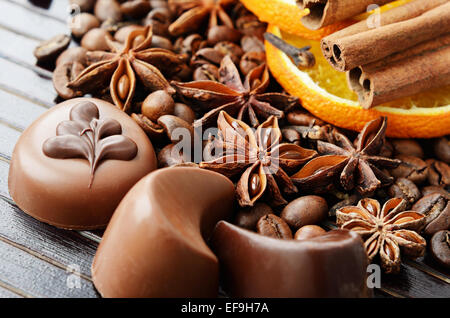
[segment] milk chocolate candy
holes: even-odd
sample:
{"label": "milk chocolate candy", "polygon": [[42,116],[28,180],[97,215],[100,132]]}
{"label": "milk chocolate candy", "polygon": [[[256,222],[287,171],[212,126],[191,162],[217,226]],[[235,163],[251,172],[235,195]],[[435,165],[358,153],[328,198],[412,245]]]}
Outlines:
{"label": "milk chocolate candy", "polygon": [[126,114],[111,104],[97,99],[80,98],[67,101],[52,108],[35,121],[22,135],[16,145],[12,157],[8,181],[10,194],[19,207],[28,214],[44,222],[66,229],[92,229],[105,227],[118,204],[132,186],[144,176],[156,168],[156,158],[151,142],[139,126]]}
{"label": "milk chocolate candy", "polygon": [[103,237],[93,262],[92,273],[94,284],[103,297],[216,297],[218,293],[219,269],[218,260],[205,242],[210,236],[216,223],[220,220],[229,217],[233,213],[234,187],[231,181],[218,173],[191,167],[175,167],[160,169],[151,173],[134,186],[119,205]]}
{"label": "milk chocolate candy", "polygon": [[361,238],[355,233],[343,230],[334,230],[314,238],[300,241],[296,240],[281,240],[263,236],[223,221],[218,223],[212,238],[211,245],[221,264],[221,277],[222,285],[227,293],[233,297],[364,297],[368,295],[366,284],[367,257]]}

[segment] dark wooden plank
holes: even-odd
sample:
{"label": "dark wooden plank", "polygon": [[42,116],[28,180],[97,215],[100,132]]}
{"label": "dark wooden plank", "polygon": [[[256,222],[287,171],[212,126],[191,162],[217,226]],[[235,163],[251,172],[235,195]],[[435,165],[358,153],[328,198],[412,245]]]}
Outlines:
{"label": "dark wooden plank", "polygon": [[[28,253],[10,244],[11,243],[0,238],[0,274],[1,280],[7,284],[15,287],[34,297],[98,297],[92,282],[70,272],[56,266],[53,266],[47,262]],[[69,282],[74,281],[79,282],[79,288],[70,288]]]}
{"label": "dark wooden plank", "polygon": [[1,8],[0,13],[0,26],[31,38],[38,40],[44,40],[61,33],[70,34],[66,23],[53,19],[49,19],[44,16],[43,15],[6,0],[0,0],[0,4]]}
{"label": "dark wooden plank", "polygon": [[31,69],[28,69],[4,58],[0,57],[0,89],[2,89],[27,98],[39,104],[48,106],[53,105],[56,97],[56,93],[52,85],[51,77],[44,78]]}
{"label": "dark wooden plank", "polygon": [[400,273],[395,275],[391,275],[383,274],[381,280],[381,284],[384,290],[387,290],[399,295],[405,297],[429,297],[450,298],[450,284],[444,282],[416,268],[403,263]]}
{"label": "dark wooden plank", "polygon": [[16,142],[20,136],[21,132],[10,127],[4,125],[0,123],[0,158],[6,159],[8,160],[10,159]]}
{"label": "dark wooden plank", "polygon": [[0,90],[0,121],[5,123],[19,130],[23,130],[27,127],[37,118],[45,112],[48,109],[24,99],[5,91]]}
{"label": "dark wooden plank", "polygon": [[40,14],[45,17],[58,20],[64,22],[66,17],[69,13],[69,4],[68,0],[10,0],[6,0],[9,2],[14,3],[27,9]]}
{"label": "dark wooden plank", "polygon": [[30,64],[35,64],[36,60],[33,54],[34,49],[39,43],[39,41],[17,34],[9,30],[0,27],[0,37],[4,43],[8,43],[8,45],[3,45],[0,49],[5,55],[13,56],[21,60]]}

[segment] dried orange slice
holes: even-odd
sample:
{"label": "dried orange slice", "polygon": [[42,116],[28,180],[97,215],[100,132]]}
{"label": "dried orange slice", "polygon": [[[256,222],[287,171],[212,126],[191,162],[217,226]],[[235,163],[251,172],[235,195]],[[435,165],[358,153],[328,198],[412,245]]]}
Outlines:
{"label": "dried orange slice", "polygon": [[316,116],[339,127],[360,131],[367,122],[381,116],[388,116],[387,136],[402,138],[431,138],[450,134],[450,86],[443,87],[409,97],[401,99],[367,110],[363,109],[357,101],[357,96],[348,88],[344,72],[337,71],[330,66],[323,56],[318,41],[310,40],[282,32],[278,27],[269,25],[268,31],[284,39],[289,43],[298,47],[311,45],[311,52],[316,56],[316,64],[313,68],[302,70],[298,69],[288,56],[278,49],[266,42],[266,53],[268,65],[273,75],[286,91],[295,96],[299,97],[304,107]]}
{"label": "dried orange slice", "polygon": [[[301,18],[309,13],[309,9],[301,10],[296,4],[296,0],[241,0],[245,7],[255,14],[262,21],[279,27],[284,31],[312,40],[319,40],[324,37],[339,30],[368,17],[373,11],[355,17],[351,20],[344,21],[331,25],[325,27],[315,31],[305,28],[301,22]],[[398,0],[381,7],[379,11],[380,13],[384,11],[413,0]]]}

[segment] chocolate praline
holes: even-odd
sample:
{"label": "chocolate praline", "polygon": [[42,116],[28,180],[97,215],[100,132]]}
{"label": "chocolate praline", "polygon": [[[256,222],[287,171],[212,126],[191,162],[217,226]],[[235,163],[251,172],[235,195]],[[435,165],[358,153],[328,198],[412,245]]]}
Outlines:
{"label": "chocolate praline", "polygon": [[98,99],[86,98],[77,98],[62,103],[47,111],[26,129],[17,142],[12,156],[8,182],[10,194],[19,207],[34,218],[58,227],[68,229],[93,229],[105,227],[118,204],[131,187],[144,176],[156,168],[156,157],[151,142],[139,126],[126,114],[111,104]]}
{"label": "chocolate praline", "polygon": [[234,190],[233,183],[222,175],[211,171],[190,167],[175,167],[160,169],[151,173],[140,181],[129,191],[116,210],[98,248],[92,267],[92,275],[95,286],[103,297],[217,297],[219,285],[219,262],[206,243],[219,220],[228,218],[233,214]]}

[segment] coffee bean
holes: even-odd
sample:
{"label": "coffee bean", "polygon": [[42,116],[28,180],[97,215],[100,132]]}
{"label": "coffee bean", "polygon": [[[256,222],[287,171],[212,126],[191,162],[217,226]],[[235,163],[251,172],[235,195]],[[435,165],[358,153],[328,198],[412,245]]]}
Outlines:
{"label": "coffee bean", "polygon": [[108,32],[104,29],[98,28],[94,28],[87,32],[83,37],[81,41],[81,46],[85,48],[90,51],[109,51],[110,49],[107,43],[106,37],[110,40],[113,40],[113,38],[109,32]]}
{"label": "coffee bean", "polygon": [[100,25],[100,21],[93,15],[89,13],[82,13],[73,17],[71,23],[71,32],[73,36],[77,38],[81,38],[83,36],[90,30],[94,28],[98,28]]}
{"label": "coffee bean", "polygon": [[439,264],[448,269],[450,268],[450,231],[444,230],[434,234],[430,242],[430,251],[432,256]]}
{"label": "coffee bean", "polygon": [[158,35],[165,37],[169,37],[170,35],[168,28],[171,22],[171,15],[170,11],[166,8],[156,8],[151,10],[148,14],[143,21],[143,26],[151,25],[152,27],[153,34]]}
{"label": "coffee bean", "polygon": [[319,226],[315,225],[306,225],[297,230],[294,237],[295,240],[305,240],[320,236],[326,233],[324,229]]}
{"label": "coffee bean", "polygon": [[433,142],[433,149],[435,154],[438,159],[448,164],[450,164],[450,139],[447,137],[441,137]]}
{"label": "coffee bean", "polygon": [[186,104],[180,103],[175,103],[174,108],[173,115],[174,115],[182,119],[188,123],[191,124],[194,122],[195,118],[195,114],[193,110],[188,106]]}
{"label": "coffee bean", "polygon": [[316,224],[320,222],[326,218],[328,211],[328,206],[326,200],[321,197],[313,195],[310,195],[298,198],[288,204],[283,210],[281,214],[281,218],[294,229],[297,229],[303,226],[308,225]]}
{"label": "coffee bean", "polygon": [[82,13],[83,12],[87,12],[92,10],[96,1],[97,0],[70,0],[69,3],[73,6],[78,6]]}
{"label": "coffee bean", "polygon": [[173,114],[174,110],[174,106],[175,104],[173,99],[165,90],[159,90],[154,92],[147,96],[147,97],[142,104],[142,114],[146,116],[151,120],[155,122],[163,115],[169,115]]}
{"label": "coffee bean", "polygon": [[442,186],[446,186],[450,185],[450,167],[446,163],[432,159],[427,159],[426,162],[428,166],[428,181],[431,185]]}
{"label": "coffee bean", "polygon": [[412,210],[422,214],[426,216],[425,221],[425,227],[424,231],[426,235],[431,235],[440,230],[444,229],[448,229],[450,225],[450,205],[448,200],[439,193],[432,193],[422,198],[418,201],[412,206]]}
{"label": "coffee bean", "polygon": [[398,167],[390,170],[390,174],[396,178],[404,178],[408,179],[417,184],[421,184],[426,180],[428,173],[428,169],[427,165],[424,161],[417,157],[410,156],[404,155],[399,155],[394,158],[402,160],[402,163]]}
{"label": "coffee bean", "polygon": [[288,128],[282,128],[281,131],[284,139],[290,143],[293,143],[299,145],[301,140],[301,135],[296,130]]}
{"label": "coffee bean", "polygon": [[46,41],[41,42],[34,50],[34,55],[36,58],[38,63],[46,63],[53,62],[69,45],[71,40],[69,36],[62,34],[54,37]]}
{"label": "coffee bean", "polygon": [[248,52],[243,55],[241,60],[239,64],[241,72],[245,75],[246,75],[252,70],[262,64],[265,63],[266,57],[265,53],[263,52]]}
{"label": "coffee bean", "polygon": [[61,55],[60,54],[56,61],[56,66],[60,65],[61,64],[77,62],[83,65],[85,65],[86,61],[86,54],[87,50],[85,48],[79,47],[72,47],[74,48],[70,48],[66,49]]}
{"label": "coffee bean", "polygon": [[174,144],[169,144],[159,151],[157,158],[158,160],[158,166],[159,168],[170,167],[182,164],[186,162],[182,151]]}
{"label": "coffee bean", "polygon": [[439,186],[426,186],[421,189],[422,195],[425,196],[434,193],[440,193],[442,196],[448,200],[450,200],[450,194],[448,191],[443,188]]}
{"label": "coffee bean", "polygon": [[203,80],[207,80],[216,81],[219,77],[219,71],[218,67],[212,64],[207,63],[200,66],[196,68],[193,75],[193,79],[196,81]]}
{"label": "coffee bean", "polygon": [[411,181],[405,178],[398,178],[388,189],[387,194],[392,198],[398,197],[399,198],[403,198],[407,202],[409,207],[417,201],[421,197],[421,193],[417,186]]}
{"label": "coffee bean", "polygon": [[249,230],[255,231],[258,222],[260,218],[264,216],[269,214],[273,214],[273,211],[271,207],[265,203],[257,202],[253,207],[242,209],[239,211],[235,217],[234,223],[238,226],[245,228]]}
{"label": "coffee bean", "polygon": [[420,158],[424,158],[424,153],[422,148],[418,142],[416,140],[412,139],[391,139],[390,141],[393,147],[395,155],[403,155],[412,156]]}
{"label": "coffee bean", "polygon": [[73,90],[66,85],[73,80],[84,70],[84,66],[78,62],[68,62],[70,63],[60,64],[55,68],[53,75],[53,84],[55,89],[60,97],[64,99],[69,99],[83,95],[81,92]]}
{"label": "coffee bean", "polygon": [[172,51],[173,50],[173,46],[170,40],[164,37],[156,35],[153,35],[152,38],[152,42],[151,47],[154,48],[159,48],[168,50]]}
{"label": "coffee bean", "polygon": [[121,21],[122,19],[122,14],[119,3],[115,0],[97,0],[97,1],[94,8],[94,13],[97,18],[101,21],[111,20],[116,21]]}
{"label": "coffee bean", "polygon": [[219,42],[224,41],[237,42],[239,41],[241,37],[241,33],[237,30],[223,25],[215,25],[217,26],[210,27],[208,30],[207,36],[207,40],[210,45],[213,45]]}
{"label": "coffee bean", "polygon": [[149,11],[150,11],[151,7],[150,3],[146,0],[129,0],[122,4],[121,4],[120,8],[123,14],[134,19],[138,19],[143,17],[146,16]]}
{"label": "coffee bean", "polygon": [[264,43],[258,38],[259,37],[246,35],[242,37],[241,42],[241,46],[243,51],[246,52],[265,52],[265,50]]}
{"label": "coffee bean", "polygon": [[129,25],[127,25],[120,28],[117,31],[114,35],[114,39],[119,42],[124,44],[128,36],[132,31],[142,28],[141,26],[133,24]]}
{"label": "coffee bean", "polygon": [[292,233],[288,225],[284,220],[277,216],[273,214],[269,214],[260,218],[257,224],[257,232],[262,235],[279,239],[292,239]]}
{"label": "coffee bean", "polygon": [[225,55],[229,55],[234,63],[239,63],[240,59],[244,53],[240,46],[234,43],[227,41],[223,41],[214,45],[214,49],[218,51],[225,56]]}

